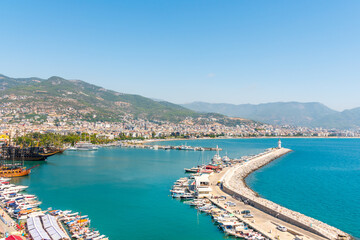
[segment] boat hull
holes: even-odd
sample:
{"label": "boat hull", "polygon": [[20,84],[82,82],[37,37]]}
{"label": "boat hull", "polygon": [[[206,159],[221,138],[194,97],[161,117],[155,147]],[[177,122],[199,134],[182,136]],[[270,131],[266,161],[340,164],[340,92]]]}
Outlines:
{"label": "boat hull", "polygon": [[31,171],[30,169],[15,169],[11,170],[0,170],[0,177],[6,177],[11,178],[16,177],[20,177],[29,175]]}

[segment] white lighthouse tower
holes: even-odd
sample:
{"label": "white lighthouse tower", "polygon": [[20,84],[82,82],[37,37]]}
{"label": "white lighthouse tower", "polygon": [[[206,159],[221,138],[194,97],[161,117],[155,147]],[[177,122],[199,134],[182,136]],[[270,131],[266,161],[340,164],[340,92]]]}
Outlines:
{"label": "white lighthouse tower", "polygon": [[279,149],[283,148],[281,146],[281,140],[279,138],[278,143],[278,149]]}

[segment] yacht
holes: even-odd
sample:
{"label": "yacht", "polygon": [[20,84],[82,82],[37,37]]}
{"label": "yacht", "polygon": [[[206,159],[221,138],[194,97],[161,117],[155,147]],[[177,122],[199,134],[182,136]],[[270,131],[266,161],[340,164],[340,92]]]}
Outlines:
{"label": "yacht", "polygon": [[80,141],[75,144],[74,147],[71,147],[67,149],[69,150],[73,150],[88,151],[92,151],[100,149],[96,146],[97,145],[92,144],[90,140],[90,135],[88,141],[86,135],[85,137],[85,141],[82,141],[81,137],[80,136]]}
{"label": "yacht", "polygon": [[216,148],[216,153],[212,159],[212,163],[216,164],[220,162],[221,162],[222,158],[220,157],[218,145]]}
{"label": "yacht", "polygon": [[74,146],[74,147],[69,148],[68,150],[73,150],[88,151],[92,151],[100,149],[95,145],[88,141],[79,141],[81,142],[77,142]]}

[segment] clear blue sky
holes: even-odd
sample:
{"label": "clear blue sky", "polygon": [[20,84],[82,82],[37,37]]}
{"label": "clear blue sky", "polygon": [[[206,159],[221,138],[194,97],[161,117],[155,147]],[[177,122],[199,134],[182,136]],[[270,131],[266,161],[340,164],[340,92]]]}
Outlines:
{"label": "clear blue sky", "polygon": [[264,1],[240,0],[230,1],[194,0],[94,1],[90,0],[32,1],[5,0],[0,2],[0,73],[14,77],[24,77],[35,76],[45,78],[55,75],[70,79],[79,79],[121,92],[140,94],[148,97],[167,100],[176,103],[199,101],[237,103],[256,103],[280,101],[318,101],[338,110],[360,106],[360,1],[315,1],[311,0],[291,1]]}

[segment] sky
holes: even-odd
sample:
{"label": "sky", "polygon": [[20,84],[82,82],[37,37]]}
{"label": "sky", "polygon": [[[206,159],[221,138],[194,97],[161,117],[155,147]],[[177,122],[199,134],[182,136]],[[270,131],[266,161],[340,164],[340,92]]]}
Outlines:
{"label": "sky", "polygon": [[320,102],[336,110],[360,107],[360,1],[304,0],[299,1],[237,0],[218,1],[208,0],[152,0],[136,1],[84,0],[38,1],[1,0],[0,5],[0,73],[12,77],[42,77],[60,76],[69,79],[78,79],[116,91],[141,95],[152,98],[165,100],[175,103],[188,103],[194,101],[202,101],[214,103],[253,104],[282,101]]}

